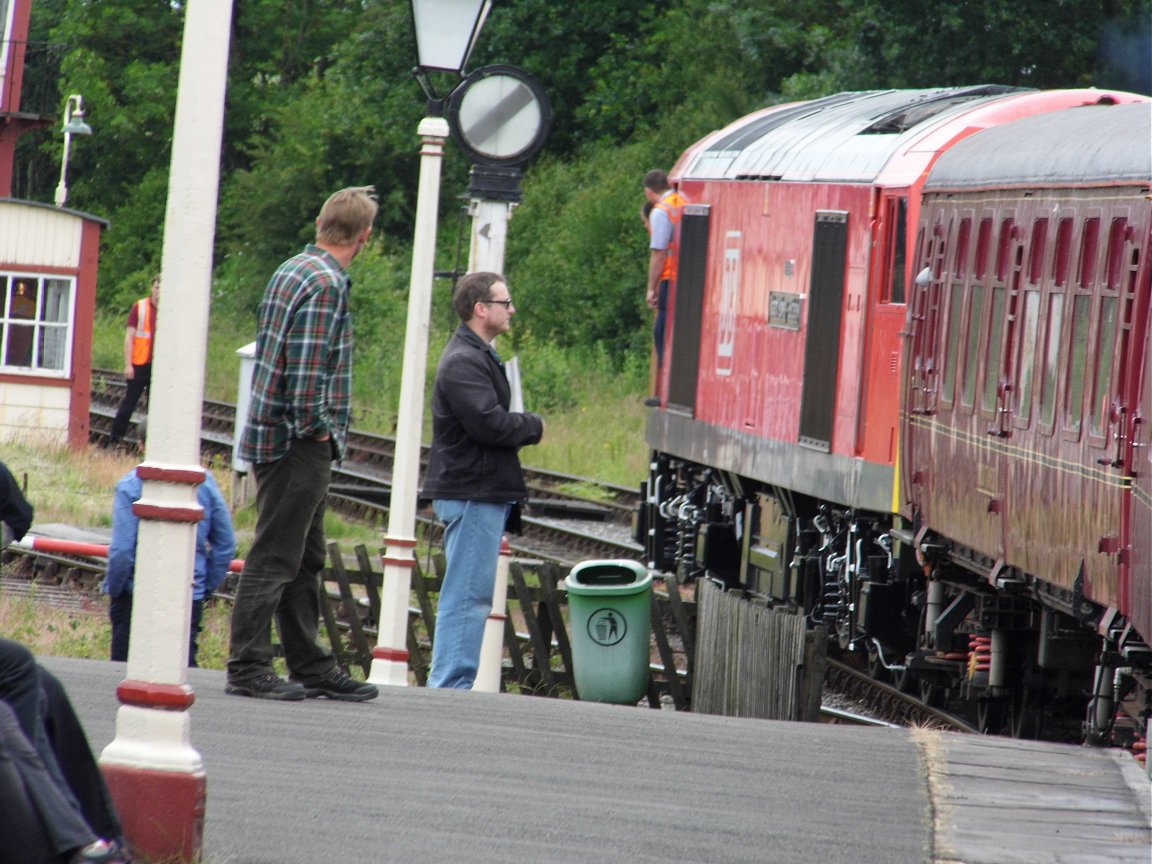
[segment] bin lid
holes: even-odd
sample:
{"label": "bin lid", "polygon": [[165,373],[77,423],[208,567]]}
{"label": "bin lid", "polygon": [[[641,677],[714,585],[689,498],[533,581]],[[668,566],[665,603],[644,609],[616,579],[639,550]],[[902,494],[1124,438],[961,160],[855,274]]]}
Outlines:
{"label": "bin lid", "polygon": [[565,580],[565,587],[570,593],[579,594],[633,593],[651,586],[652,577],[643,564],[634,560],[622,559],[618,560],[591,560],[575,565]]}

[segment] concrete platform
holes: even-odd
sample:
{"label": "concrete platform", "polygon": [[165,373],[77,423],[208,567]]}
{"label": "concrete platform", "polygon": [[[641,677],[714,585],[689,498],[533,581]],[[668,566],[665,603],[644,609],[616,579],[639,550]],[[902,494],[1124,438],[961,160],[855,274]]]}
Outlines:
{"label": "concrete platform", "polygon": [[[915,730],[809,725],[695,715],[518,696],[389,687],[373,703],[347,704],[320,700],[283,704],[225,696],[223,672],[189,670],[198,700],[192,709],[192,737],[208,771],[205,864],[314,864],[320,862],[555,864],[603,862],[708,864],[818,862],[825,864],[1091,864],[1148,864],[1152,858],[1152,807],[1149,779],[1126,752]],[[42,661],[65,680],[97,753],[113,738],[117,704],[113,690],[125,674],[124,664],[47,658]]]}

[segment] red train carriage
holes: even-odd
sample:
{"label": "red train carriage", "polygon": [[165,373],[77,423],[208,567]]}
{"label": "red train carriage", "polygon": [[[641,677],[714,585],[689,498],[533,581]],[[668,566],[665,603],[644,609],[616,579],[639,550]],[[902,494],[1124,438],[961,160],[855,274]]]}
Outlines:
{"label": "red train carriage", "polygon": [[[989,669],[973,689],[991,714],[1018,716],[1021,702],[1091,691],[1097,669],[1090,734],[1101,737],[1111,726],[1113,700],[1123,696],[1138,716],[1147,709],[1152,573],[1148,567],[1152,522],[1147,506],[1148,397],[1140,395],[1148,341],[1152,243],[1152,110],[1143,105],[1085,107],[1028,118],[975,136],[942,154],[924,187],[916,267],[923,267],[912,302],[909,376],[905,395],[903,475],[917,542],[933,569],[928,594],[940,615],[926,621],[922,653],[935,659],[976,644]],[[949,686],[974,680],[959,661],[935,676]]]}
{"label": "red train carriage", "polygon": [[[875,673],[894,672],[901,683],[937,697],[949,681],[922,644],[930,598],[924,570],[912,552],[911,531],[898,532],[911,512],[900,494],[901,400],[909,297],[923,182],[939,155],[974,133],[1024,117],[1097,102],[1135,102],[1145,97],[1092,90],[1025,92],[996,87],[850,93],[755,113],[702,140],[682,156],[671,176],[690,202],[681,222],[679,279],[673,290],[660,408],[650,413],[647,435],[654,463],[637,529],[653,567],[689,578],[702,574],[741,587],[776,605],[787,605],[834,632],[843,648],[867,654]],[[943,659],[945,671],[970,655],[964,644]],[[937,375],[936,367],[915,374]]]}

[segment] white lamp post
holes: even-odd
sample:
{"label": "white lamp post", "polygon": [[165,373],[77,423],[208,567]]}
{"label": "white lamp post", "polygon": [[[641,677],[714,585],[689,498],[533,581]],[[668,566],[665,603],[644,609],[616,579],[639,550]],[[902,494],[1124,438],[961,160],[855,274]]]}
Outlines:
{"label": "white lamp post", "polygon": [[55,191],[55,205],[61,207],[65,204],[67,197],[66,175],[70,152],[71,135],[92,135],[92,129],[83,119],[84,115],[82,97],[76,93],[67,97],[62,127],[64,138],[60,179]]}
{"label": "white lamp post", "polygon": [[434,93],[427,72],[449,72],[461,75],[493,0],[410,0],[420,65],[413,71],[428,98],[427,114],[417,128],[422,144],[400,400],[398,410],[389,520],[385,542],[383,591],[378,636],[369,677],[372,683],[406,687],[408,683],[407,621],[412,572],[415,566],[415,520],[429,329],[443,142],[450,130],[442,115],[444,97]]}

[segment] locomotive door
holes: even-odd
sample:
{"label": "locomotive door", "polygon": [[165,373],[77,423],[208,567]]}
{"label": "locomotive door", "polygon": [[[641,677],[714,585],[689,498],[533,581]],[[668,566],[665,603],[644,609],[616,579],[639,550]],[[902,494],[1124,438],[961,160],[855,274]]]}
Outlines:
{"label": "locomotive door", "polygon": [[677,276],[672,299],[670,344],[667,351],[668,380],[667,387],[668,408],[694,414],[696,404],[704,299],[707,272],[710,205],[688,204],[683,209],[680,231],[680,246]]}
{"label": "locomotive door", "polygon": [[907,313],[903,393],[903,404],[908,407],[902,419],[901,442],[901,473],[904,497],[922,517],[927,518],[927,498],[924,494],[923,484],[930,475],[927,469],[932,460],[930,427],[937,409],[937,367],[936,348],[938,337],[936,330],[939,320],[939,303],[945,246],[943,232],[921,231],[917,239],[916,277],[913,281]]}
{"label": "locomotive door", "polygon": [[799,426],[799,445],[830,453],[833,432],[840,351],[841,322],[845,287],[848,217],[847,211],[818,211],[815,217],[805,352],[804,377]]}

